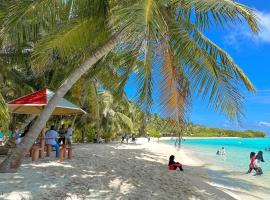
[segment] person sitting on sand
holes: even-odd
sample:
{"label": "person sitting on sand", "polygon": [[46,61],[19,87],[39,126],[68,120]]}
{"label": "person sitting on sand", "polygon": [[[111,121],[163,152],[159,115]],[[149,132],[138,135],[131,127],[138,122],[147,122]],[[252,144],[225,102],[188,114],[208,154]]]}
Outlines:
{"label": "person sitting on sand", "polygon": [[247,173],[248,174],[252,172],[252,170],[255,170],[256,172],[257,168],[256,169],[254,164],[255,160],[255,154],[256,156],[255,152],[251,152],[250,155],[250,160],[249,169]]}
{"label": "person sitting on sand", "polygon": [[261,162],[264,162],[263,156],[263,152],[261,151],[259,151],[256,156],[255,158],[254,165],[255,169],[256,167],[256,174],[255,172],[254,176],[258,175],[262,175],[263,173],[263,172],[260,165],[261,165]]}
{"label": "person sitting on sand", "polygon": [[178,162],[176,162],[174,161],[175,157],[176,156],[172,155],[169,157],[169,162],[168,167],[169,165],[169,170],[176,170],[178,168],[181,170],[179,171],[183,171],[182,164]]}

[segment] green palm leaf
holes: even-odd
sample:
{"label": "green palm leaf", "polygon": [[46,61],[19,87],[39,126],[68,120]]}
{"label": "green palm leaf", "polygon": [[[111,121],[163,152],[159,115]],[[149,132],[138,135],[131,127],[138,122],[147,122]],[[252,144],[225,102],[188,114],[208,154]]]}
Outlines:
{"label": "green palm leaf", "polygon": [[0,94],[0,124],[1,130],[2,130],[6,132],[8,131],[9,127],[10,116],[7,108],[6,103],[1,93]]}

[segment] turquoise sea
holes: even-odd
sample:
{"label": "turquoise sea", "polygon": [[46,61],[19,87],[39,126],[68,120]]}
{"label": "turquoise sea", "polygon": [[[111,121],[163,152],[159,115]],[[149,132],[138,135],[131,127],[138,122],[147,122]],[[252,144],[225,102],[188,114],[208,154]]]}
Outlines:
{"label": "turquoise sea", "polygon": [[[267,147],[270,147],[270,138],[252,138],[248,139],[244,138],[229,138],[227,139],[185,139],[182,143],[183,148],[190,150],[196,155],[197,155],[199,159],[203,159],[208,164],[226,169],[226,171],[231,171],[235,172],[244,173],[248,170],[249,162],[249,154],[253,151],[257,153],[260,150],[264,152],[264,158],[265,162],[261,165],[264,173],[265,179],[267,176],[267,180],[270,176],[270,152],[263,150]],[[221,148],[225,146],[226,156],[217,156],[216,154],[217,150]],[[170,140],[165,140],[164,143],[174,145],[176,141],[172,139]]]}

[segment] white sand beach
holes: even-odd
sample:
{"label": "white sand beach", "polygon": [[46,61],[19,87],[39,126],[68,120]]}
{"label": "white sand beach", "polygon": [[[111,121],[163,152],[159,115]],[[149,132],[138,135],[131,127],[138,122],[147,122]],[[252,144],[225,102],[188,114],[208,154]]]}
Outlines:
{"label": "white sand beach", "polygon": [[[189,200],[202,199],[208,200],[215,199],[242,199],[244,200],[267,199],[266,193],[262,193],[263,187],[258,187],[258,191],[252,184],[248,185],[247,181],[242,182],[234,176],[223,176],[218,171],[207,169],[205,163],[195,158],[192,153],[185,150],[178,151],[171,146],[153,141],[148,143],[146,138],[139,138],[136,144],[121,144],[118,142],[111,144],[74,144],[73,159],[60,163],[54,160],[53,156],[44,158],[34,163],[27,157],[17,174],[0,174],[0,199],[8,199],[12,200],[23,199],[86,199],[177,199]],[[184,165],[184,172],[176,171],[169,171],[167,166],[168,158],[171,154],[176,155],[176,161],[181,161]],[[236,181],[239,185],[229,184],[232,180]]]}

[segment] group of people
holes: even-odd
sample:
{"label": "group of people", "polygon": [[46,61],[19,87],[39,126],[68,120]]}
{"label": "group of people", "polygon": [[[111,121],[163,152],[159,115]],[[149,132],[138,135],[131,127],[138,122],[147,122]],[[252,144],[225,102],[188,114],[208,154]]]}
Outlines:
{"label": "group of people", "polygon": [[222,156],[226,155],[226,152],[224,147],[220,148],[222,149],[217,150],[216,155],[222,155]]}
{"label": "group of people", "polygon": [[261,151],[260,151],[256,154],[255,152],[251,152],[250,154],[250,158],[249,171],[248,169],[247,174],[251,173],[254,169],[255,173],[254,176],[258,175],[262,175],[263,173],[262,169],[261,168],[261,162],[264,162],[263,156],[263,152]]}
{"label": "group of people", "polygon": [[[121,143],[124,143],[125,139],[127,144],[128,144],[130,137],[128,134],[128,132],[127,134],[126,132],[122,134],[122,135]],[[133,134],[132,133],[131,140],[131,141],[135,143],[136,141],[136,136]]]}
{"label": "group of people", "polygon": [[58,134],[54,125],[52,125],[49,131],[46,132],[45,137],[46,144],[50,145],[55,148],[56,152],[56,158],[59,158],[59,148],[61,143],[64,144],[66,144],[66,140],[68,144],[71,144],[72,142],[72,134],[73,130],[71,125],[70,124],[66,130],[65,125],[61,125],[63,126],[58,130]]}

